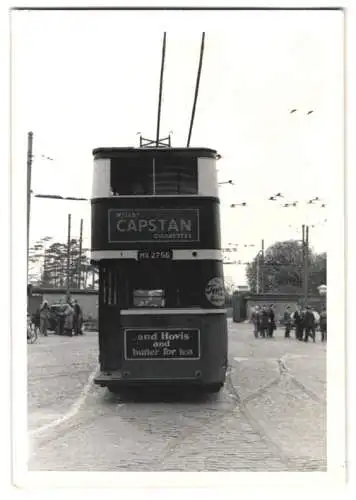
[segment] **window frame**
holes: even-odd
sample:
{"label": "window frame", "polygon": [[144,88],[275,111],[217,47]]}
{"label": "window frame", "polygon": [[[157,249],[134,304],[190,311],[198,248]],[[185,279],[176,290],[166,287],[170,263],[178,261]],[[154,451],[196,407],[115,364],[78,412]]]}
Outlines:
{"label": "window frame", "polygon": [[[120,166],[114,166],[113,161],[117,162],[117,158],[110,159],[110,190],[113,196],[123,196],[121,197],[130,196],[176,196],[199,195],[199,181],[198,158],[194,158],[188,159],[193,163],[188,165],[190,170],[191,168],[192,175],[188,178],[194,182],[193,190],[192,191],[182,192],[182,185],[177,183],[177,190],[163,193],[157,193],[157,168],[156,164],[157,158],[153,156],[151,166],[152,170],[152,174],[149,178],[152,189],[148,192],[142,193],[134,193],[132,189],[128,192],[120,194],[120,189],[118,189],[114,188],[112,180],[115,179],[114,171],[121,168]],[[182,163],[180,167],[184,168],[184,163]],[[164,165],[158,165],[158,169],[163,166]],[[164,155],[162,158],[164,164]],[[132,188],[133,182],[132,181],[131,186]],[[177,164],[177,170],[179,167]],[[120,188],[120,186],[116,187]]]}

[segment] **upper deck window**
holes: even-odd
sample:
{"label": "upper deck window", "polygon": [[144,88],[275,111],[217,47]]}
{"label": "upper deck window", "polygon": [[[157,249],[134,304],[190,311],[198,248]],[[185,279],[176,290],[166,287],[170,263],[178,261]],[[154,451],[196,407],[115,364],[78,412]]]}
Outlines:
{"label": "upper deck window", "polygon": [[197,194],[198,188],[197,159],[183,159],[169,155],[164,155],[154,159],[152,157],[145,159],[111,159],[111,190],[113,195],[124,196],[131,195],[172,195]]}
{"label": "upper deck window", "polygon": [[197,159],[182,159],[175,157],[163,156],[155,159],[155,194],[159,195],[180,194],[196,194],[198,190],[197,167]]}
{"label": "upper deck window", "polygon": [[153,177],[152,160],[150,159],[145,160],[129,159],[111,159],[111,188],[113,195],[153,195]]}

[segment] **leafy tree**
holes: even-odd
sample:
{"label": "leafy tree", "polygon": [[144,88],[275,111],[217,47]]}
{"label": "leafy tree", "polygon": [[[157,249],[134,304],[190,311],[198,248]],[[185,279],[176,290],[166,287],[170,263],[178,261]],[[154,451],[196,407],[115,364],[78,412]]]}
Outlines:
{"label": "leafy tree", "polygon": [[327,281],[327,254],[325,253],[318,254],[312,255],[311,261],[311,265],[309,275],[309,290],[314,293],[318,293],[318,287],[322,284],[326,285]]}
{"label": "leafy tree", "polygon": [[[263,259],[261,254],[257,255],[251,263],[247,266],[246,275],[251,291],[256,293],[257,289],[257,275],[259,278],[259,289],[264,292],[289,293],[296,293],[302,291],[303,281],[303,256],[302,243],[297,240],[290,240],[288,241],[278,242],[268,248]],[[322,283],[326,284],[326,254],[316,254],[309,248],[309,291],[313,293],[317,293],[317,287]]]}
{"label": "leafy tree", "polygon": [[[49,243],[52,239],[47,237],[40,240],[31,247],[29,254],[29,279],[30,283],[40,286],[55,288],[64,288],[67,284],[68,266],[68,245],[60,242],[53,242],[46,249],[46,243]],[[69,247],[69,282],[70,288],[97,288],[98,280],[98,272],[96,268],[90,264],[88,249],[82,249],[82,254],[80,255],[78,239],[71,239]]]}

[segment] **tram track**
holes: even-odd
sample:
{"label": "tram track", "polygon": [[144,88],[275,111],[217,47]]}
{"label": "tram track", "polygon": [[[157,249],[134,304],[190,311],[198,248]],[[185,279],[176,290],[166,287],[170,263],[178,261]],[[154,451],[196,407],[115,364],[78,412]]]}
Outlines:
{"label": "tram track", "polygon": [[[235,399],[237,405],[247,422],[266,444],[280,459],[289,470],[296,467],[305,469],[316,470],[308,457],[301,457],[297,458],[288,456],[281,447],[269,434],[267,430],[253,414],[248,407],[249,403],[264,396],[271,389],[279,386],[282,382],[287,380],[300,390],[316,403],[325,403],[325,399],[321,398],[313,391],[306,386],[292,374],[286,363],[286,357],[282,357],[276,360],[279,370],[278,376],[270,382],[252,393],[243,398],[233,382],[231,375],[232,373],[232,368],[229,364],[226,380],[226,386],[231,397]],[[293,391],[289,392],[293,397]]]}
{"label": "tram track", "polygon": [[[68,378],[68,373],[53,373],[49,374],[41,374],[33,376],[31,373],[31,378],[28,379],[28,384],[32,384],[34,385],[38,383],[38,381],[45,380],[55,379],[60,378]],[[86,369],[82,369],[75,372],[75,374],[73,378],[80,378],[80,376],[90,374],[90,370]]]}
{"label": "tram track", "polygon": [[[190,422],[190,415],[185,415],[186,419],[180,428],[168,432],[166,442],[161,444],[161,448],[154,447],[151,454],[147,453],[143,463],[139,465],[139,469],[152,470],[173,470],[176,462],[178,465],[185,447],[189,456],[194,460],[194,442],[204,442],[206,435],[216,435],[223,425],[233,425],[230,418],[233,414],[237,428],[241,417],[251,430],[242,432],[252,432],[268,452],[278,460],[284,470],[319,470],[323,464],[318,460],[312,460],[306,456],[289,456],[272,436],[270,431],[253,413],[248,405],[267,394],[269,390],[277,388],[281,382],[287,382],[287,391],[289,391],[291,383],[318,404],[326,402],[296,378],[288,367],[286,361],[287,355],[275,360],[279,370],[275,377],[272,381],[250,394],[244,397],[234,383],[232,376],[232,365],[228,367],[225,386],[218,399],[216,395],[208,396],[204,401],[205,415],[201,415],[192,413]],[[101,398],[95,398],[90,405],[90,413],[86,414],[87,408],[81,410],[72,418],[38,436],[31,436],[32,445],[39,451],[55,442],[64,438],[67,434],[74,433],[82,427],[89,427],[106,415],[105,409],[100,404]],[[140,425],[140,416],[134,417],[131,423]],[[119,406],[128,406],[127,401],[119,399]],[[116,413],[118,418],[125,418],[120,410]],[[162,407],[162,418],[169,418]],[[144,425],[144,432],[151,433],[150,428]],[[97,407],[93,414],[92,404]],[[294,391],[290,390],[290,394],[292,397]],[[105,397],[111,399],[107,393]],[[95,392],[94,396],[100,395]],[[35,455],[33,460],[37,461]]]}
{"label": "tram track", "polygon": [[[291,383],[295,385],[299,389],[317,403],[326,403],[325,398],[323,398],[318,395],[314,391],[309,388],[295,376],[286,364],[288,358],[288,354],[278,360],[280,371],[280,376],[287,376]],[[324,382],[319,378],[315,378],[320,384]]]}
{"label": "tram track", "polygon": [[319,397],[316,393],[304,385],[302,382],[292,375],[290,375],[290,380],[295,386],[301,390],[307,395],[314,401],[317,403],[324,403],[326,402],[324,398]]}
{"label": "tram track", "polygon": [[282,462],[287,468],[291,468],[294,464],[294,460],[287,456],[282,449],[269,435],[266,431],[265,427],[256,419],[248,408],[248,403],[262,396],[273,386],[277,386],[281,380],[281,371],[278,377],[268,384],[243,399],[233,382],[231,377],[232,367],[229,365],[226,378],[226,385],[230,396],[236,401],[238,408],[253,431],[258,434],[261,439]]}
{"label": "tram track", "polygon": [[[291,459],[284,453],[282,449],[266,432],[264,428],[252,414],[247,407],[247,404],[257,398],[262,396],[271,388],[278,385],[281,382],[282,370],[274,380],[246,398],[242,398],[233,383],[231,377],[231,365],[229,365],[226,376],[225,389],[228,396],[235,402],[230,409],[220,410],[215,410],[216,413],[222,413],[225,417],[236,413],[236,408],[240,411],[246,421],[254,433],[258,435],[262,441],[264,441],[267,446],[281,461],[288,469],[295,467],[295,460]],[[189,439],[195,435],[202,432],[200,421],[188,429],[171,443],[167,445],[166,449],[162,454],[158,464],[163,464],[168,458],[172,457],[177,450]],[[221,422],[216,422],[213,426],[218,427]],[[153,462],[157,467],[157,461]]]}

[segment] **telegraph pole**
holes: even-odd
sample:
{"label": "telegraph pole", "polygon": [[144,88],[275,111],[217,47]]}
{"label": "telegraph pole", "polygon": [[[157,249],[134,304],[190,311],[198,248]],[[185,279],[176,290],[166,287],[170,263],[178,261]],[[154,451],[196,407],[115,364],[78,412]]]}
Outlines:
{"label": "telegraph pole", "polygon": [[68,229],[67,248],[67,277],[67,284],[67,301],[69,301],[70,295],[70,252],[71,232],[71,214],[68,214]]}
{"label": "telegraph pole", "polygon": [[[261,244],[261,250],[258,252],[256,264],[256,291],[258,295],[260,292],[260,287],[263,294],[263,276],[264,256],[264,239],[262,239]],[[261,288],[260,285],[260,280],[261,282]],[[262,263],[262,267],[261,265],[260,263]]]}
{"label": "telegraph pole", "polygon": [[307,305],[308,300],[309,270],[309,226],[302,224],[302,237],[303,259],[303,289],[304,305]]}
{"label": "telegraph pole", "polygon": [[261,258],[262,263],[261,270],[261,292],[264,293],[264,239],[262,239],[261,244],[261,254],[262,260]]}
{"label": "telegraph pole", "polygon": [[81,219],[80,222],[80,230],[79,249],[78,266],[77,270],[78,274],[78,287],[80,290],[81,284],[81,266],[82,250],[83,230],[83,219]]}
{"label": "telegraph pole", "polygon": [[[28,135],[27,158],[27,263],[29,259],[29,252],[30,230],[30,222],[31,200],[31,180],[32,172],[33,150],[33,132],[29,132]],[[27,264],[27,282],[28,280],[28,262]]]}

